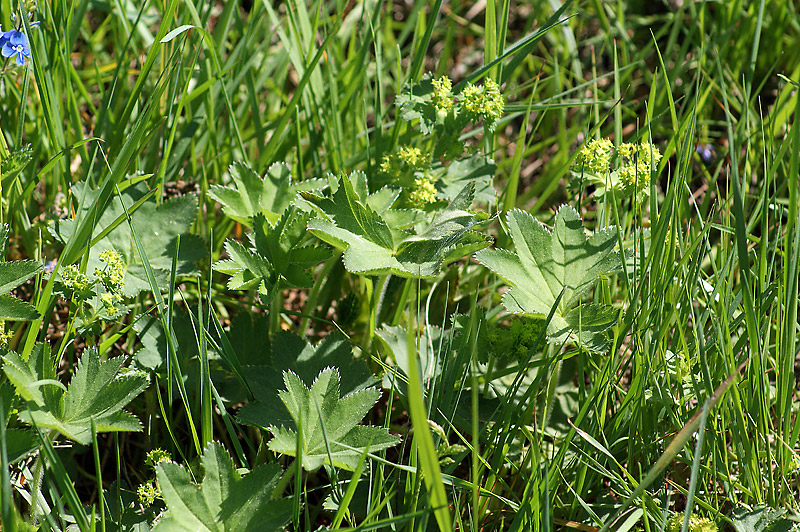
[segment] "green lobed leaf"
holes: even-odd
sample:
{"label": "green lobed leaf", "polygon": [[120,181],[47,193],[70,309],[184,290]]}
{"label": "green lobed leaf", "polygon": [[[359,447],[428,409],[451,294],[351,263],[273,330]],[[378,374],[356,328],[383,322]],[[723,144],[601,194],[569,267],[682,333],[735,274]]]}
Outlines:
{"label": "green lobed leaf", "polygon": [[474,183],[475,189],[475,200],[484,203],[492,203],[496,201],[497,195],[493,185],[493,180],[497,167],[492,159],[480,153],[475,153],[470,156],[452,162],[446,169],[436,185],[440,198],[448,200],[453,200],[467,184]]}
{"label": "green lobed leaf", "polygon": [[[318,374],[326,368],[333,366],[339,368],[341,376],[340,390],[345,394],[366,388],[374,383],[375,379],[370,373],[365,362],[353,356],[353,348],[348,338],[338,332],[333,332],[325,337],[317,346],[313,346],[304,339],[288,331],[280,331],[272,340],[271,344],[259,354],[268,364],[247,367],[246,372],[248,383],[257,401],[242,407],[237,414],[240,422],[265,428],[282,425],[290,425],[292,421],[289,413],[279,397],[278,393],[283,384],[283,372],[290,371],[297,375],[309,386],[313,383]],[[235,345],[243,356],[247,352],[246,347],[240,340]],[[261,337],[266,341],[266,334]]]}
{"label": "green lobed leaf", "polygon": [[[159,286],[166,287],[177,239],[180,238],[177,268],[178,275],[188,275],[197,271],[196,263],[208,254],[202,238],[189,232],[194,223],[198,207],[197,196],[189,194],[168,199],[157,205],[154,199],[147,200],[131,213],[131,219]],[[123,292],[130,297],[150,288],[150,284],[136,248],[128,224],[123,222],[118,225],[91,248],[86,271],[91,272],[103,266],[99,259],[100,252],[113,249],[121,253],[126,267]],[[95,225],[92,235],[94,239],[124,215],[119,199],[115,198],[108,205]],[[147,185],[142,182],[127,187],[120,196],[127,208],[133,205],[148,193]],[[67,242],[74,231],[74,220],[62,220],[50,227],[53,235],[63,242]],[[86,202],[91,203],[94,192],[86,192],[85,184],[79,183],[73,186],[73,193],[79,198],[88,193]]]}
{"label": "green lobed leaf", "polygon": [[17,429],[7,429],[5,433],[6,439],[6,444],[8,461],[12,464],[20,460],[39,447],[39,436],[34,432],[29,430]]}
{"label": "green lobed leaf", "polygon": [[4,262],[0,264],[0,294],[5,294],[20,285],[25,281],[40,272],[43,268],[42,264],[32,261],[26,260],[24,261]]}
{"label": "green lobed leaf", "polygon": [[[44,267],[38,262],[26,260],[22,261],[4,262],[0,263],[0,320],[33,320],[39,317],[38,311],[31,305],[18,299],[5,295],[18,286],[41,271]],[[1,224],[0,244],[4,244],[8,233],[8,225]]]}
{"label": "green lobed leaf", "polygon": [[321,179],[314,179],[293,183],[291,175],[291,169],[284,163],[275,163],[269,168],[262,178],[249,166],[241,161],[231,165],[229,172],[233,182],[232,186],[213,185],[209,190],[209,195],[221,204],[226,215],[248,226],[252,223],[252,217],[260,213],[271,223],[276,223],[290,203],[299,191],[313,191],[320,190],[326,186],[327,182]]}
{"label": "green lobed leaf", "polygon": [[284,389],[279,395],[281,400],[289,411],[295,423],[289,427],[271,427],[274,438],[269,442],[269,450],[292,456],[297,456],[297,429],[302,430],[302,464],[307,471],[315,471],[325,463],[352,471],[357,467],[364,450],[375,451],[391,447],[399,443],[399,437],[392,435],[383,427],[363,426],[358,424],[381,396],[376,388],[361,389],[343,397],[339,393],[339,371],[335,368],[325,368],[318,376],[310,388],[305,385],[300,377],[290,371],[284,372]]}
{"label": "green lobed leaf", "polygon": [[33,320],[39,317],[40,315],[36,308],[28,303],[6,295],[0,295],[0,320]]}
{"label": "green lobed leaf", "polygon": [[214,269],[231,276],[228,283],[228,288],[238,290],[257,289],[269,302],[280,288],[310,288],[314,281],[308,272],[309,268],[331,257],[331,251],[326,247],[300,245],[307,235],[306,225],[314,213],[305,212],[294,206],[290,206],[273,226],[261,213],[252,218],[254,232],[249,235],[251,245],[249,249],[237,241],[230,240],[226,241],[225,248],[231,258],[215,263]]}
{"label": "green lobed leaf", "polygon": [[412,85],[405,86],[402,92],[397,95],[395,103],[400,108],[400,116],[404,121],[409,122],[419,118],[420,121],[419,126],[424,136],[431,133],[436,125],[436,111],[432,98],[434,90],[432,79],[429,75],[425,75],[420,81]]}
{"label": "green lobed leaf", "polygon": [[292,516],[292,502],[288,499],[275,499],[274,495],[282,472],[278,464],[266,464],[258,467],[243,476],[237,470],[229,455],[219,442],[211,442],[203,452],[202,459],[204,474],[201,484],[194,484],[190,470],[174,463],[162,463],[157,466],[157,479],[168,510],[155,527],[155,532],[205,532],[274,531],[281,530]]}
{"label": "green lobed leaf", "polygon": [[503,250],[482,250],[475,254],[477,260],[503,278],[512,288],[502,296],[505,307],[512,313],[547,315],[561,292],[564,292],[561,302],[548,327],[548,342],[575,342],[592,351],[602,352],[607,349],[606,331],[615,321],[616,313],[613,309],[600,305],[582,305],[575,308],[581,298],[599,278],[621,268],[621,259],[615,249],[618,241],[615,227],[611,227],[587,236],[580,218],[575,210],[568,206],[562,206],[558,211],[552,232],[526,212],[515,210],[507,214],[509,231],[516,248],[516,253]]}
{"label": "green lobed leaf", "polygon": [[[457,196],[449,206],[435,214],[429,223],[416,223],[417,235],[398,229],[396,223],[388,224],[387,219],[395,221],[391,210],[384,209],[380,214],[369,206],[369,196],[365,196],[366,184],[358,194],[358,179],[343,177],[337,190],[331,198],[321,198],[310,195],[303,196],[323,215],[308,222],[308,229],[324,241],[345,251],[343,258],[344,265],[350,272],[373,275],[390,273],[403,277],[435,277],[446,260],[455,260],[489,244],[489,239],[484,236],[482,242],[468,231],[478,223],[477,217],[468,209],[473,200],[474,184],[468,184]],[[456,249],[464,250],[464,255],[453,255]]]}
{"label": "green lobed leaf", "polygon": [[[4,180],[15,175],[20,171],[24,169],[31,160],[33,156],[33,150],[30,144],[25,144],[6,155],[0,163],[2,170],[0,174],[0,179]],[[3,188],[6,188],[5,183]]]}
{"label": "green lobed leaf", "polygon": [[93,420],[97,431],[141,431],[141,424],[134,416],[121,409],[147,387],[148,378],[145,373],[138,371],[123,371],[124,358],[120,357],[102,361],[96,349],[87,349],[82,356],[68,388],[56,380],[52,362],[49,358],[49,350],[40,348],[26,361],[15,352],[8,352],[4,357],[3,369],[21,397],[27,401],[27,408],[19,412],[20,419],[43,428],[55,429],[65,436],[87,446],[91,440]]}
{"label": "green lobed leaf", "polygon": [[736,508],[731,512],[730,517],[732,526],[735,532],[787,532],[797,529],[797,524],[785,517],[786,509],[774,509],[764,505],[757,505],[751,508],[744,506],[740,506]]}

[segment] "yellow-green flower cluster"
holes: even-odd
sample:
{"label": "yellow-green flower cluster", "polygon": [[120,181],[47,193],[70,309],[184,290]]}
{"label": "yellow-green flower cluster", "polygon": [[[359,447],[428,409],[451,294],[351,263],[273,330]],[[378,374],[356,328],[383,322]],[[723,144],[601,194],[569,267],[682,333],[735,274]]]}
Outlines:
{"label": "yellow-green flower cluster", "polygon": [[407,172],[424,169],[428,165],[429,161],[426,153],[417,147],[403,146],[397,152],[390,154],[384,156],[379,169],[382,173],[395,178],[399,178]]}
{"label": "yellow-green flower cluster", "polygon": [[150,480],[137,486],[137,496],[142,505],[149,506],[153,504],[157,498],[161,497],[161,491],[155,480]]}
{"label": "yellow-green flower cluster", "polygon": [[436,202],[437,198],[436,196],[437,192],[434,183],[434,179],[426,174],[415,179],[410,193],[409,194],[409,201],[412,206],[418,208],[423,208],[427,205]]}
{"label": "yellow-green flower cluster", "polygon": [[[139,500],[144,506],[149,506],[153,504],[155,500],[161,497],[161,490],[156,479],[152,479],[138,486],[137,493]],[[145,460],[146,465],[154,469],[159,463],[172,461],[170,453],[159,448],[149,451]]]}
{"label": "yellow-green flower cluster", "polygon": [[460,98],[460,108],[470,120],[475,120],[482,118],[485,126],[488,130],[493,131],[495,126],[496,121],[502,117],[505,103],[498,84],[492,78],[487,78],[483,86],[479,87],[470,83],[461,93]]}
{"label": "yellow-green flower cluster", "polygon": [[0,331],[0,347],[8,347],[10,341],[13,336],[13,335],[9,330],[8,332],[4,331]]}
{"label": "yellow-green flower cluster", "polygon": [[163,449],[158,448],[154,449],[147,453],[145,461],[146,464],[154,469],[159,463],[168,462],[172,460],[171,454]]}
{"label": "yellow-green flower cluster", "polygon": [[[710,519],[698,516],[694,513],[689,517],[688,532],[718,532],[718,526]],[[684,518],[683,513],[675,513],[668,521],[665,530],[667,532],[680,532],[682,529]]]}
{"label": "yellow-green flower cluster", "polygon": [[649,190],[651,170],[653,167],[657,166],[662,157],[658,148],[649,142],[643,142],[639,144],[626,143],[619,146],[617,150],[620,165],[618,171],[620,180],[627,189],[646,192]]}
{"label": "yellow-green flower cluster", "polygon": [[120,306],[123,301],[123,297],[120,293],[105,292],[100,295],[100,299],[106,312],[110,318],[115,318],[121,311]]}
{"label": "yellow-green flower cluster", "polygon": [[102,269],[96,267],[94,274],[110,292],[118,292],[122,289],[124,282],[124,264],[122,255],[117,250],[107,250],[100,253],[99,260],[106,264]]}
{"label": "yellow-green flower cluster", "polygon": [[597,175],[603,176],[609,172],[612,153],[613,155],[613,145],[611,141],[607,139],[593,139],[582,147],[578,153],[577,160],[587,171]]}
{"label": "yellow-green flower cluster", "polygon": [[453,105],[452,82],[446,75],[440,78],[431,80],[434,88],[432,100],[438,114],[446,115],[452,109]]}
{"label": "yellow-green flower cluster", "polygon": [[81,272],[75,265],[70,265],[61,270],[61,283],[67,291],[73,294],[84,294],[91,288],[93,284],[86,275]]}

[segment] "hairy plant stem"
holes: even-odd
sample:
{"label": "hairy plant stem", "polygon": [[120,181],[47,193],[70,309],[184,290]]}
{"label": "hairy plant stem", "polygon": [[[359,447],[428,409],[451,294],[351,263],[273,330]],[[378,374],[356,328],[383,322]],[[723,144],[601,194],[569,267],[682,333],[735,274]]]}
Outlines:
{"label": "hairy plant stem", "polygon": [[[34,518],[38,512],[39,500],[43,478],[44,468],[43,454],[40,449],[34,468],[34,476],[31,493],[30,516]],[[56,436],[56,430],[50,430],[45,437],[48,443],[52,443]]]}

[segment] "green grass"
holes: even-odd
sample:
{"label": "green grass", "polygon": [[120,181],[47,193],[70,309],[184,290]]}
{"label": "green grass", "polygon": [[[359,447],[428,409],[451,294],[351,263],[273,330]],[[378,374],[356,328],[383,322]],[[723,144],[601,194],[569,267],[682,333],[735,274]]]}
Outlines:
{"label": "green grass", "polygon": [[[421,530],[663,530],[673,512],[712,519],[720,528],[741,525],[745,511],[779,520],[800,515],[797,485],[800,468],[800,399],[797,394],[800,134],[800,18],[795,0],[487,2],[482,10],[470,2],[236,2],[92,0],[38,2],[27,19],[28,3],[0,0],[2,28],[19,27],[30,39],[31,55],[24,68],[5,62],[0,87],[0,221],[11,228],[3,260],[38,260],[49,267],[12,293],[37,308],[39,319],[1,322],[7,346],[26,360],[43,360],[30,390],[0,376],[1,528],[130,530],[136,522],[151,525],[172,500],[169,495],[141,505],[135,491],[165,469],[144,465],[148,451],[163,448],[199,482],[201,456],[211,441],[221,442],[240,472],[276,464],[284,471],[271,498],[289,500],[286,529]],[[302,224],[292,250],[279,247],[292,235],[256,237],[251,245],[272,269],[289,264],[275,289],[243,281],[239,290],[220,271],[236,240],[246,249],[260,222],[216,202],[217,186],[237,187],[231,165],[242,162],[263,178],[274,163],[286,163],[296,183],[320,177],[325,187],[290,199],[322,220],[326,196],[354,171],[365,172],[358,221],[375,242],[383,238],[376,215],[390,226],[405,218],[381,202],[382,186],[396,187],[396,207],[408,207],[417,175],[387,176],[380,164],[406,146],[439,151],[443,130],[426,133],[395,104],[396,96],[423,89],[425,73],[452,78],[454,94],[490,78],[500,83],[506,110],[492,131],[479,120],[450,133],[471,152],[493,158],[495,199],[466,205],[460,226],[408,260],[419,265],[457,240],[465,250],[424,280],[397,270],[351,271],[345,242]],[[614,225],[622,266],[593,285],[580,301],[614,308],[607,349],[590,351],[574,341],[548,343],[544,329],[557,310],[522,319],[509,314],[500,298],[509,285],[473,258],[482,244],[469,234],[492,236],[492,247],[516,252],[505,213],[518,207],[550,227],[561,203],[575,207],[590,232]],[[382,397],[362,422],[402,436],[400,445],[379,450],[343,437],[359,467],[304,470],[302,452],[293,458],[270,449],[271,429],[239,414],[242,405],[275,405],[302,443],[315,420],[289,418],[276,396],[290,367],[311,384],[318,364],[342,366],[342,392],[378,385]],[[30,412],[62,408],[47,402],[77,376],[77,362],[87,347],[97,347],[103,359],[124,355],[130,368],[148,373],[150,386],[125,408],[141,422],[142,430],[114,432],[93,424],[91,445],[74,443],[51,425],[32,425]],[[579,149],[599,137],[619,144],[650,139],[663,155],[645,196],[594,195],[599,186],[582,177]],[[128,250],[126,287],[137,281],[142,290],[124,295],[125,314],[85,319],[103,303],[83,303],[57,280],[70,264],[92,278],[99,250],[111,245]],[[162,246],[151,205],[167,208],[184,192],[196,196],[198,207]],[[284,259],[294,248],[321,245],[334,243],[325,260]],[[341,336],[346,356],[306,347]],[[334,455],[336,427],[322,426],[325,449]],[[31,156],[19,169],[10,156],[28,144]],[[695,151],[699,144],[714,146],[708,161]],[[44,358],[32,355],[43,342],[53,349]],[[278,220],[284,211],[251,206]],[[444,203],[427,206],[427,213],[443,212]]]}

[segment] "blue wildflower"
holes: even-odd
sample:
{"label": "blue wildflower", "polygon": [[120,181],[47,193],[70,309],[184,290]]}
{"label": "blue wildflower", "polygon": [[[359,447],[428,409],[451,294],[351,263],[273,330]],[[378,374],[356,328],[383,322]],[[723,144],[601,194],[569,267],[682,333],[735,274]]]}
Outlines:
{"label": "blue wildflower", "polygon": [[715,156],[715,151],[713,146],[709,144],[700,144],[696,146],[696,151],[704,163],[708,164],[712,162]]}
{"label": "blue wildflower", "polygon": [[2,45],[0,52],[2,56],[8,58],[15,57],[17,65],[23,66],[25,62],[25,58],[31,58],[31,53],[29,44],[27,38],[24,33],[15,29],[3,33],[0,37],[0,41]]}

